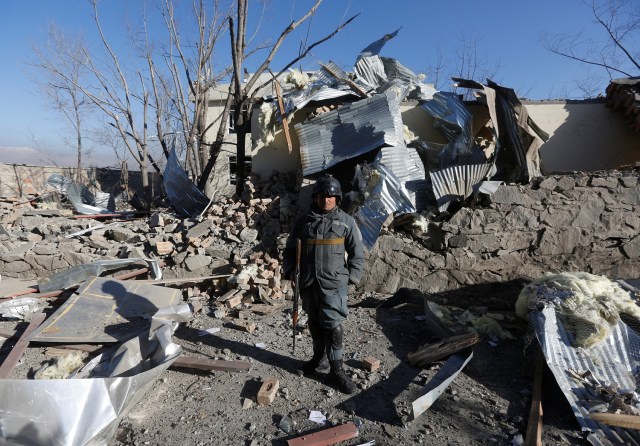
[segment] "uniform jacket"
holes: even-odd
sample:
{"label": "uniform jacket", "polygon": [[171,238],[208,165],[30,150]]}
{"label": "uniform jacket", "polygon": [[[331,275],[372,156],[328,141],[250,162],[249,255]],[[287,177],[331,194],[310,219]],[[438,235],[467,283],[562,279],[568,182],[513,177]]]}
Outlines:
{"label": "uniform jacket", "polygon": [[354,219],[337,207],[327,213],[319,213],[315,205],[308,214],[294,223],[285,249],[283,266],[285,277],[290,277],[295,268],[296,254],[296,241],[299,237],[302,242],[302,248],[300,278],[300,287],[304,288],[312,284],[315,278],[323,289],[333,289],[346,288],[349,282],[357,284],[361,278],[364,267],[364,261],[362,237]]}

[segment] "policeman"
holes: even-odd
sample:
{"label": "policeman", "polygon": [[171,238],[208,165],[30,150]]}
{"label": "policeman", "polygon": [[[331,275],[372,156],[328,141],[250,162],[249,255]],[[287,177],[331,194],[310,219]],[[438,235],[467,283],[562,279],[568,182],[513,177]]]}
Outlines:
{"label": "policeman", "polygon": [[284,253],[284,269],[285,277],[293,277],[296,257],[296,242],[299,237],[302,243],[302,249],[299,284],[303,310],[308,314],[308,326],[313,342],[313,357],[300,368],[304,374],[329,371],[329,382],[335,385],[343,393],[351,394],[356,390],[356,386],[343,371],[343,331],[341,323],[348,316],[347,299],[347,288],[349,283],[357,284],[361,278],[364,266],[363,246],[361,234],[353,218],[338,207],[342,197],[341,186],[337,179],[328,175],[319,179],[314,185],[312,197],[312,207],[308,214],[295,222],[290,233]]}

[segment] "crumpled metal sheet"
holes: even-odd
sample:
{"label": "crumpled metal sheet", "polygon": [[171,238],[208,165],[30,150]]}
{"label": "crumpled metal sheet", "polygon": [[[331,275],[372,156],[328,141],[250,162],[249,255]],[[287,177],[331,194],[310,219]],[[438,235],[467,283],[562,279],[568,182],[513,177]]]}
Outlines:
{"label": "crumpled metal sheet", "polygon": [[386,34],[380,39],[372,43],[362,50],[356,61],[355,67],[354,71],[359,80],[360,80],[371,88],[377,88],[386,83],[388,79],[383,62],[378,55],[386,43],[397,35],[400,29],[388,34]]}
{"label": "crumpled metal sheet", "polygon": [[434,99],[421,103],[421,107],[434,118],[434,127],[442,132],[448,142],[438,156],[439,164],[442,169],[453,165],[466,164],[475,164],[487,162],[484,152],[475,145],[472,133],[472,115],[457,94],[449,92],[438,92],[433,95]]}
{"label": "crumpled metal sheet", "polygon": [[[374,167],[384,166],[391,174],[392,172],[397,181],[404,187],[397,192],[402,196],[401,201],[402,202],[390,209],[390,213],[397,211],[398,206],[403,207],[406,201],[410,202],[415,212],[424,209],[426,196],[427,186],[424,167],[419,155],[415,149],[402,145],[394,147],[386,147],[381,149],[374,162]],[[390,196],[385,202],[390,203],[392,198]]]}
{"label": "crumpled metal sheet", "polygon": [[444,212],[453,201],[462,201],[471,195],[480,185],[482,181],[486,178],[493,167],[493,163],[451,166],[441,170],[429,172],[431,180],[433,192],[435,196],[439,211]]}
{"label": "crumpled metal sheet", "polygon": [[388,217],[394,212],[403,213],[412,213],[416,211],[415,207],[410,198],[410,194],[400,180],[384,164],[378,164],[370,173],[366,192],[367,198],[354,215],[356,221],[363,237],[363,243],[368,250],[372,249],[380,233],[382,226]]}
{"label": "crumpled metal sheet", "polygon": [[47,278],[42,279],[38,281],[39,293],[45,293],[58,290],[63,290],[75,285],[79,284],[92,277],[100,276],[102,273],[140,262],[146,262],[153,273],[153,277],[158,280],[162,279],[162,272],[157,259],[141,258],[129,258],[125,259],[120,259],[100,260],[86,264],[76,266],[57,273]]}
{"label": "crumpled metal sheet", "polygon": [[58,174],[51,174],[47,180],[47,184],[55,188],[65,194],[76,210],[80,213],[86,215],[105,213],[112,213],[116,209],[114,197],[110,194],[103,192],[98,192],[97,196],[90,192],[88,188],[84,185],[76,182],[72,179]]}
{"label": "crumpled metal sheet", "polygon": [[71,379],[37,380],[20,379],[16,380],[0,379],[0,444],[9,446],[55,445],[60,446],[105,446],[109,444],[121,420],[152,387],[154,383],[182,352],[182,348],[171,340],[174,323],[189,321],[192,317],[188,304],[159,310],[153,317],[150,331],[128,341],[113,351],[96,357]]}
{"label": "crumpled metal sheet", "polygon": [[86,282],[56,310],[54,314],[27,337],[29,341],[73,343],[109,343],[127,340],[137,335],[141,331],[147,330],[149,319],[159,308],[175,305],[181,301],[181,293],[179,289],[147,284],[136,281],[123,281],[107,278],[94,277]]}
{"label": "crumpled metal sheet", "polygon": [[[319,102],[338,98],[359,97],[351,90],[347,90],[329,87],[329,86],[320,84],[301,90],[296,90],[289,93],[283,97],[283,102],[286,115],[304,107],[310,102],[314,101]],[[279,122],[281,120],[279,108],[274,105]]]}
{"label": "crumpled metal sheet", "polygon": [[304,176],[323,171],[343,161],[369,152],[383,146],[394,146],[404,143],[397,135],[402,135],[402,128],[397,126],[402,122],[398,107],[392,106],[392,99],[385,94],[380,94],[345,105],[316,117],[304,123],[295,124],[295,129],[300,140],[301,162]]}
{"label": "crumpled metal sheet", "polygon": [[196,186],[189,178],[183,167],[180,164],[175,149],[171,149],[163,175],[163,185],[168,198],[171,204],[182,216],[191,217],[198,215],[208,206],[209,200],[205,194],[196,187]]}
{"label": "crumpled metal sheet", "polygon": [[379,93],[387,83],[395,80],[405,85],[407,89],[407,97],[411,99],[430,100],[437,91],[433,86],[423,84],[420,78],[411,70],[403,65],[397,60],[392,58],[380,57],[379,54],[386,43],[397,35],[401,28],[384,36],[363,49],[356,61],[354,72],[356,76],[356,81],[366,85],[371,89],[375,89]]}
{"label": "crumpled metal sheet", "polygon": [[[602,444],[602,439],[606,445],[608,440],[616,445],[631,444],[623,439],[632,432],[625,433],[625,429],[605,425],[594,421],[588,415],[589,411],[585,401],[593,400],[593,394],[581,384],[569,377],[567,370],[572,369],[579,373],[590,371],[600,382],[619,385],[623,389],[640,391],[634,374],[640,366],[640,336],[622,321],[618,322],[606,339],[587,349],[574,347],[573,336],[563,325],[552,306],[546,306],[543,310],[530,313],[528,318],[534,329],[547,363],[564,395],[567,399],[578,422],[584,431],[591,431],[598,438],[591,440],[592,444]],[[636,436],[635,441],[640,440]]]}
{"label": "crumpled metal sheet", "polygon": [[425,386],[423,390],[424,394],[412,402],[412,417],[415,419],[431,407],[436,400],[443,394],[446,389],[473,357],[473,350],[469,347],[450,356],[447,360]]}
{"label": "crumpled metal sheet", "polygon": [[490,80],[484,85],[472,80],[453,78],[460,87],[478,89],[485,98],[498,140],[496,146],[496,158],[495,163],[497,168],[496,179],[507,181],[528,181],[532,178],[542,176],[539,148],[550,137],[530,117],[526,108],[521,102],[513,89],[503,87]]}

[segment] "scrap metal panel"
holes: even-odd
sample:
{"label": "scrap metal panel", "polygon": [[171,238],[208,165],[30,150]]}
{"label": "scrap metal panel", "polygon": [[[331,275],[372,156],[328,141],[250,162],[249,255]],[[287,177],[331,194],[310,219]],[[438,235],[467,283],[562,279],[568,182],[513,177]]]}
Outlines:
{"label": "scrap metal panel", "polygon": [[447,209],[450,203],[454,200],[462,201],[473,193],[474,188],[478,186],[481,181],[487,176],[493,166],[491,163],[471,165],[452,166],[442,170],[434,172],[429,172],[431,180],[439,211],[443,211]]}
{"label": "scrap metal panel", "polygon": [[385,94],[381,94],[342,106],[337,109],[314,118],[304,123],[300,123],[295,126],[300,142],[301,162],[304,176],[323,171],[343,161],[369,152],[383,146],[396,146],[403,142],[397,138],[402,134],[401,119],[399,108],[391,106],[389,97]]}
{"label": "scrap metal panel", "polygon": [[61,307],[43,324],[29,336],[29,341],[48,342],[108,343],[122,341],[132,338],[148,327],[149,318],[160,308],[176,305],[181,301],[181,293],[179,289],[162,287],[154,285],[142,284],[136,281],[123,281],[97,277],[87,281],[77,292],[67,299]]}
{"label": "scrap metal panel", "polygon": [[179,162],[175,149],[172,149],[169,156],[163,175],[163,183],[168,198],[172,206],[182,215],[186,217],[191,217],[199,214],[209,205],[209,200],[204,193],[200,191],[192,181],[188,177],[185,171]]}

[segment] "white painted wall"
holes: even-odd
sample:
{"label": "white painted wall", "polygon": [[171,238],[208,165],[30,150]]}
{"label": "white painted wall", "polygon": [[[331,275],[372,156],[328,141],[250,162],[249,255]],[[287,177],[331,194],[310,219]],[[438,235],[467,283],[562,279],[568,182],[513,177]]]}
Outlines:
{"label": "white painted wall", "polygon": [[625,121],[623,113],[613,111],[605,106],[603,101],[533,101],[524,103],[532,119],[551,136],[541,148],[542,163],[547,173],[562,171],[590,171],[614,169],[640,161],[640,133],[633,132]]}

